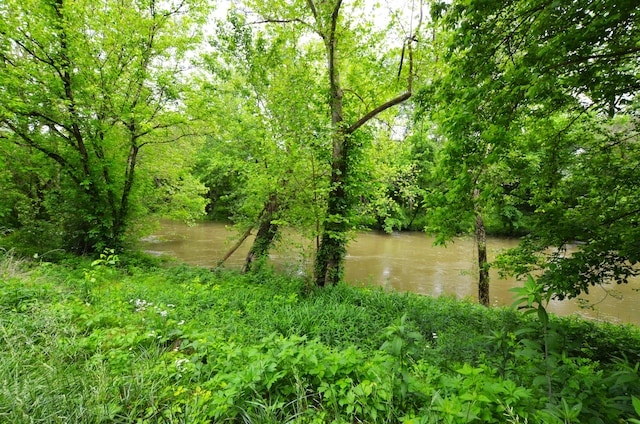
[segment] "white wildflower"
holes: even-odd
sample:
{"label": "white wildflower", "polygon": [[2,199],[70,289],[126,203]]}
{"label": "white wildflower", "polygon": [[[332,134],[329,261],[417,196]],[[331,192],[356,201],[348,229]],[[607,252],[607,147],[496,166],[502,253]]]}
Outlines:
{"label": "white wildflower", "polygon": [[185,364],[189,362],[189,359],[185,358],[183,358],[175,361],[175,366],[178,371],[182,372],[186,371],[186,367]]}
{"label": "white wildflower", "polygon": [[[146,300],[142,299],[136,299],[134,302],[136,308],[136,312],[139,312],[144,311],[149,307],[153,305],[153,303],[151,302],[147,302]],[[130,300],[130,303],[134,301]]]}

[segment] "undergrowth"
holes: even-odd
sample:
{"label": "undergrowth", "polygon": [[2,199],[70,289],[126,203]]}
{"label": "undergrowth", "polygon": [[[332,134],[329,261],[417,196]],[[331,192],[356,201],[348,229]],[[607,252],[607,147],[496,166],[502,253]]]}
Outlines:
{"label": "undergrowth", "polygon": [[579,319],[550,317],[546,321],[506,308],[489,309],[451,298],[432,298],[343,285],[310,290],[304,282],[264,270],[250,276],[186,266],[156,267],[137,260],[119,258],[110,250],[94,261],[73,260],[65,264],[21,261],[6,253],[0,261],[0,423],[199,423],[222,422],[261,423],[391,423],[501,423],[593,423],[636,422],[640,393],[640,333],[636,327],[598,324]]}

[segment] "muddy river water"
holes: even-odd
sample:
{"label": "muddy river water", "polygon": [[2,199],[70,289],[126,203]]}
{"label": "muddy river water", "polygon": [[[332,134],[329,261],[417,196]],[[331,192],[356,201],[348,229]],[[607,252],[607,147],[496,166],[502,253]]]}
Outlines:
{"label": "muddy river water", "polygon": [[[408,232],[389,234],[374,232],[363,232],[355,235],[348,248],[345,280],[351,284],[372,284],[399,291],[407,291],[431,296],[450,295],[462,298],[476,298],[477,292],[474,239],[470,238],[460,238],[444,247],[433,246],[433,238],[422,233]],[[142,249],[152,253],[169,255],[191,264],[210,267],[214,266],[234,244],[237,234],[220,223],[204,222],[191,227],[179,222],[163,221],[152,236],[141,240]],[[640,278],[636,277],[626,285],[613,285],[592,288],[589,294],[580,296],[594,308],[583,309],[578,300],[551,301],[550,310],[561,315],[579,314],[587,318],[640,325]],[[293,240],[283,242],[271,255],[271,260],[280,268],[293,273],[305,266],[304,254],[294,253],[302,242]],[[509,305],[513,303],[513,294],[508,289],[523,284],[513,279],[500,279],[496,270],[491,269],[490,298],[494,305]],[[252,241],[251,237],[224,263],[227,268],[240,269]],[[516,239],[488,238],[489,261],[501,250],[517,245]]]}

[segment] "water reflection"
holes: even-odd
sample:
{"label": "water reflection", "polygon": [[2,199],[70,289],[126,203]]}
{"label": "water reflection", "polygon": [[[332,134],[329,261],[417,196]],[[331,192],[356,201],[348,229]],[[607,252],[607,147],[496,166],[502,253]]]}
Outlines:
{"label": "water reflection", "polygon": [[[391,235],[374,232],[361,233],[350,243],[346,260],[346,280],[354,284],[373,284],[400,291],[409,291],[430,296],[453,295],[462,298],[477,298],[475,246],[472,238],[460,238],[444,247],[433,247],[433,239],[421,233],[396,233]],[[212,266],[230,249],[236,235],[222,224],[208,222],[189,227],[181,223],[164,220],[154,235],[143,240],[142,247],[147,251],[158,254],[167,254],[195,265]],[[640,286],[640,278],[634,278],[626,285],[593,288],[589,294],[580,297],[590,304],[598,304],[594,310],[580,309],[578,300],[555,301],[549,306],[553,312],[563,315],[577,313],[588,318],[640,325],[640,296],[637,290]],[[508,289],[522,284],[512,279],[500,279],[496,271],[491,269],[491,302],[495,305],[510,305],[514,296]],[[300,255],[292,255],[290,246],[284,245],[274,251],[270,258],[279,266],[296,268],[305,262]],[[512,239],[488,238],[489,260],[493,260],[498,252],[516,245],[517,241]],[[251,243],[251,238],[226,261],[226,267],[239,269]]]}

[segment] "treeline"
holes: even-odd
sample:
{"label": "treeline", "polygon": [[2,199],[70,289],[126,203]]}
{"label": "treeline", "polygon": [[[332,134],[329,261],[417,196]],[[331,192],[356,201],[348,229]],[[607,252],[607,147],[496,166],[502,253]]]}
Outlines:
{"label": "treeline", "polygon": [[[20,246],[30,254],[61,250],[87,254],[130,247],[150,226],[150,217],[169,216],[189,221],[208,216],[233,220],[240,233],[257,235],[245,268],[267,256],[282,227],[293,228],[316,243],[314,278],[318,286],[335,284],[341,277],[349,232],[359,228],[427,230],[443,244],[458,234],[473,233],[477,237],[480,301],[488,302],[486,232],[525,236],[519,247],[501,256],[497,264],[507,272],[522,275],[537,269],[544,292],[571,296],[607,281],[626,282],[640,259],[640,154],[638,141],[640,30],[638,11],[634,0],[565,3],[536,0],[512,0],[505,2],[406,2],[392,6],[356,2],[300,0],[277,2],[246,0],[214,14],[208,1],[9,0],[0,7],[0,224],[3,246]],[[564,254],[568,243],[578,243],[578,251],[570,257]]]}

